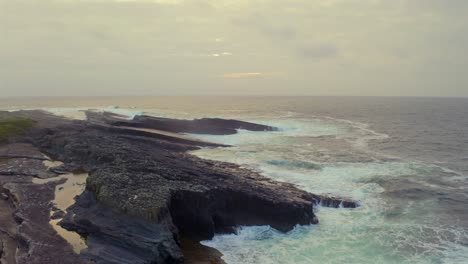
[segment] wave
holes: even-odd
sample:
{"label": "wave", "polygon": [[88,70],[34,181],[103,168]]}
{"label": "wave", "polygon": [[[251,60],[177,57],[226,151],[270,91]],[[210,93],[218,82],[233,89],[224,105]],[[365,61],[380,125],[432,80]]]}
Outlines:
{"label": "wave", "polygon": [[289,167],[302,168],[307,169],[318,170],[322,169],[322,166],[321,165],[309,162],[299,161],[295,161],[275,160],[266,160],[268,161],[264,161],[268,164],[283,167]]}
{"label": "wave", "polygon": [[[457,263],[457,260],[467,259],[468,253],[463,244],[468,240],[468,236],[463,227],[441,228],[443,221],[438,214],[445,213],[438,207],[442,202],[437,201],[438,193],[445,189],[451,193],[458,190],[446,186],[437,181],[437,177],[458,179],[456,172],[421,162],[383,154],[369,148],[369,141],[389,140],[389,135],[371,130],[367,124],[340,119],[314,116],[312,120],[299,119],[287,120],[264,120],[259,123],[281,127],[280,131],[270,134],[254,132],[216,138],[221,142],[228,140],[236,147],[220,150],[199,150],[194,153],[204,158],[237,163],[259,171],[263,174],[276,180],[292,183],[305,190],[316,193],[346,196],[362,201],[362,206],[355,210],[319,208],[317,212],[322,224],[312,227],[300,227],[287,234],[277,233],[269,227],[245,227],[240,229],[237,235],[218,235],[211,241],[205,241],[204,244],[216,248],[222,252],[227,263],[286,263],[449,263]],[[414,196],[409,198],[403,195],[412,191],[405,187],[410,183],[423,192],[413,192]]]}

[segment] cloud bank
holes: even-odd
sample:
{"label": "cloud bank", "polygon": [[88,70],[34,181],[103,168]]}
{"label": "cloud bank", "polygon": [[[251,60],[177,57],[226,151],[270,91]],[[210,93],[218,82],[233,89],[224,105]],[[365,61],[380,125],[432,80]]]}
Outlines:
{"label": "cloud bank", "polygon": [[468,53],[464,51],[468,45],[468,0],[299,0],[285,1],[263,0],[87,0],[0,0],[0,96],[51,95],[134,95],[159,94],[186,95],[201,94],[284,95],[386,95],[419,96],[468,96]]}

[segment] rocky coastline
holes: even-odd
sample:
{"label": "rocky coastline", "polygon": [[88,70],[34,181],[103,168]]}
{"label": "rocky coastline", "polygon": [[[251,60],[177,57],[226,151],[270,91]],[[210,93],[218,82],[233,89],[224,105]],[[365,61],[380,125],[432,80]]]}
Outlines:
{"label": "rocky coastline", "polygon": [[[205,160],[186,153],[204,147],[229,147],[191,138],[181,133],[234,134],[239,129],[258,131],[273,131],[277,128],[235,120],[215,119],[179,120],[146,116],[137,116],[131,119],[109,113],[87,112],[87,120],[71,120],[40,111],[19,111],[15,112],[0,112],[0,118],[28,118],[34,121],[34,126],[0,143],[0,258],[3,263],[184,263],[191,261],[184,256],[182,240],[199,241],[212,238],[216,233],[234,233],[237,226],[269,225],[282,232],[290,231],[297,225],[319,224],[312,208],[316,205],[353,208],[359,206],[356,201],[308,193],[297,188],[292,184],[276,182],[257,173],[230,163]],[[43,184],[32,184],[32,178],[52,178],[68,172],[88,172],[85,191],[77,197],[75,204],[68,208],[59,224],[65,229],[79,233],[86,241],[87,248],[76,254],[68,243],[53,230],[49,223],[55,186],[61,182],[53,181]],[[47,168],[43,164],[44,159],[64,162],[59,167]]]}

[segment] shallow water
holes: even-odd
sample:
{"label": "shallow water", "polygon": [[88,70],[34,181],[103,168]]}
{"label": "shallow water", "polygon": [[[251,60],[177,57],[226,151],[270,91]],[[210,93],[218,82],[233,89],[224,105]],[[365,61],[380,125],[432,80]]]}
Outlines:
{"label": "shallow water", "polygon": [[[64,177],[68,180],[64,183],[56,186],[54,203],[58,209],[64,211],[75,202],[74,198],[83,192],[85,188],[86,179],[88,176],[86,172],[82,174],[68,174]],[[78,253],[87,247],[84,240],[80,235],[75,232],[67,230],[61,227],[58,223],[62,219],[57,219],[53,220],[49,220],[51,224],[57,232],[60,235],[70,244],[75,252]]]}
{"label": "shallow water", "polygon": [[[247,120],[280,127],[278,132],[254,132],[242,131],[238,134],[226,136],[190,135],[199,139],[234,145],[230,148],[204,149],[192,153],[204,158],[233,162],[258,171],[277,180],[291,182],[308,191],[349,197],[361,201],[362,207],[355,209],[339,209],[319,208],[317,214],[320,220],[320,225],[299,227],[287,234],[280,233],[268,227],[242,227],[236,235],[219,235],[204,244],[222,251],[226,263],[438,263],[468,263],[468,119],[468,99],[402,98],[221,98],[198,97],[194,98],[102,98],[74,103],[74,108],[90,107],[132,116],[141,113],[159,116],[183,118],[210,117],[214,116]],[[59,102],[42,102],[41,107],[58,108],[67,100]],[[108,105],[121,105],[117,109]]]}
{"label": "shallow water", "polygon": [[[33,183],[42,184],[49,182],[59,181],[64,179],[66,181],[55,186],[55,194],[54,199],[52,202],[57,209],[64,211],[69,207],[75,203],[74,198],[84,191],[86,182],[88,175],[87,173],[75,174],[69,173],[71,174],[64,174],[53,178],[43,179],[33,178]],[[75,252],[79,254],[81,250],[87,247],[82,237],[75,232],[69,231],[57,224],[63,219],[51,219],[49,222],[57,233],[65,239],[72,247]],[[49,168],[61,165],[64,163],[57,161],[44,161],[44,165]],[[51,210],[51,215],[54,213]]]}

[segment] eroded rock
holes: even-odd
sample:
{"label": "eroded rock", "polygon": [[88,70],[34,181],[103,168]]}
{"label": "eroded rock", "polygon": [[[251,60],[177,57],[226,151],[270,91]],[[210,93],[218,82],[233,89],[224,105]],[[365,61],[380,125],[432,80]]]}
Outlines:
{"label": "eroded rock", "polygon": [[[60,120],[43,112],[32,111],[30,115],[36,118],[37,124],[25,140],[30,142],[42,152],[65,163],[56,173],[63,171],[85,171],[89,173],[85,192],[78,197],[76,204],[69,208],[61,224],[64,228],[76,231],[87,239],[88,248],[80,252],[81,260],[87,259],[99,263],[183,263],[184,259],[180,247],[180,236],[198,241],[212,238],[215,233],[230,233],[239,225],[269,225],[283,232],[289,231],[296,225],[317,224],[318,220],[312,209],[317,204],[334,207],[357,207],[357,202],[337,198],[314,195],[298,189],[292,184],[276,182],[257,173],[229,163],[203,160],[186,153],[204,146],[217,146],[169,135],[156,135],[152,133],[141,133],[131,129],[124,129],[119,126],[151,128],[173,132],[224,134],[236,133],[236,129],[248,129],[256,131],[271,130],[275,128],[235,120],[207,119],[189,121],[144,117],[127,120],[107,114],[92,113],[88,115],[89,121]],[[24,227],[26,231],[30,227],[26,221]],[[19,219],[30,219],[18,215]],[[27,116],[28,112],[20,112]]]}

